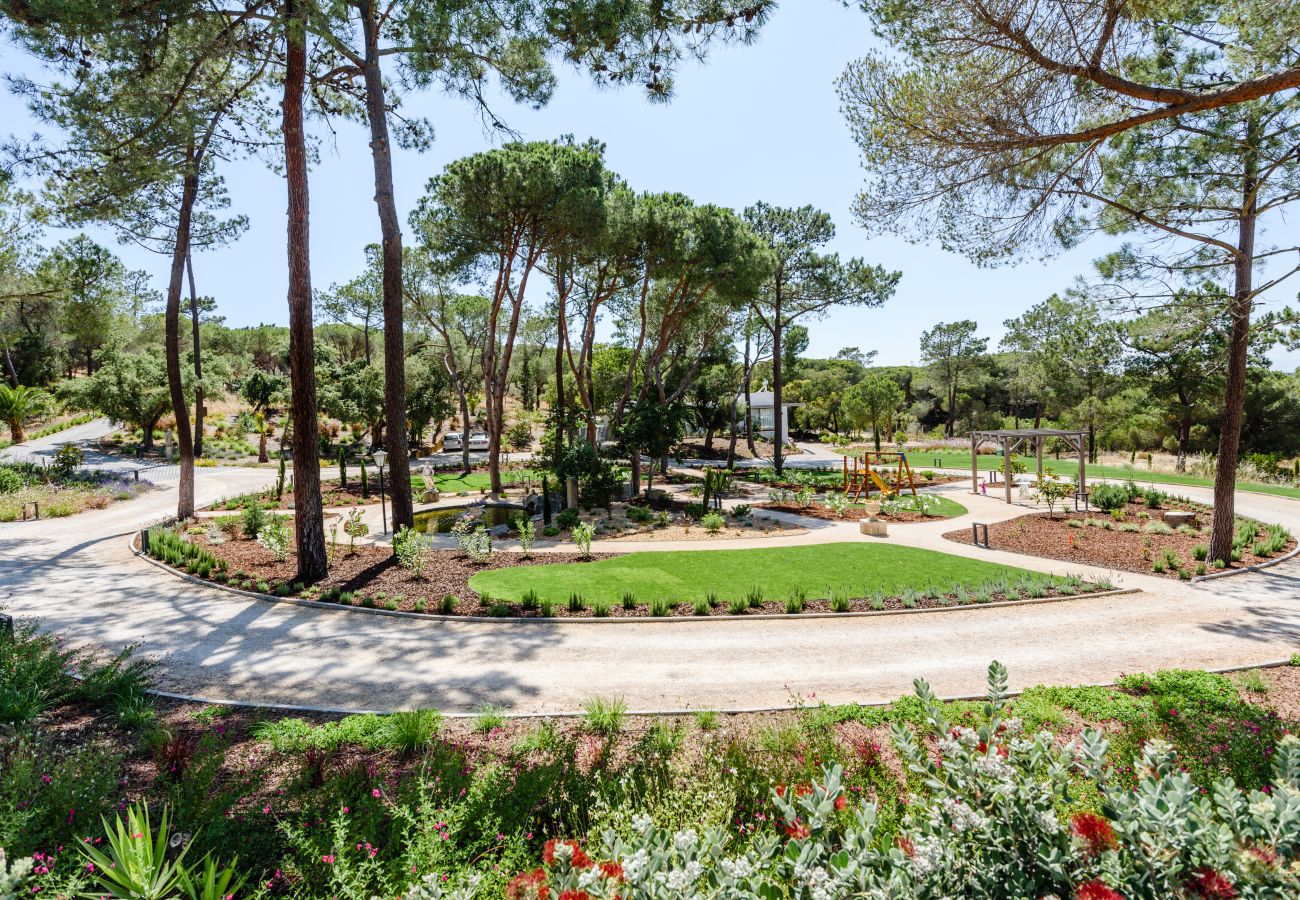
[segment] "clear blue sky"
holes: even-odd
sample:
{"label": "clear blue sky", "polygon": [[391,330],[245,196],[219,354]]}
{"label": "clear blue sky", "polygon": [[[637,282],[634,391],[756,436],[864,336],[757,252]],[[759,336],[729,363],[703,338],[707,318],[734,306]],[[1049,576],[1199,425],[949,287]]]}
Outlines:
{"label": "clear blue sky", "polygon": [[[496,109],[524,138],[594,137],[607,143],[607,164],[640,190],[681,190],[697,200],[741,208],[758,200],[791,207],[810,203],[830,213],[839,228],[834,249],[903,271],[896,296],[881,310],[844,310],[811,325],[810,355],[827,356],[846,346],[878,351],[881,364],[915,363],[920,335],[937,322],[973,317],[995,348],[1005,320],[1073,282],[1105,248],[1089,244],[1044,263],[1028,261],[1013,267],[980,269],[959,256],[878,233],[852,219],[849,206],[862,181],[856,150],[840,113],[833,83],[843,68],[873,42],[864,15],[833,0],[786,0],[772,17],[757,44],[717,51],[705,66],[687,65],[677,78],[677,94],[671,104],[648,104],[637,89],[601,90],[573,71],[563,71],[553,102],[540,112],[516,107],[503,100]],[[217,298],[218,311],[233,325],[287,322],[283,182],[259,161],[231,164],[225,172],[235,209],[250,216],[251,228],[237,244],[195,259],[200,292]],[[352,277],[363,266],[363,247],[378,235],[365,130],[359,123],[338,122],[311,177],[312,277],[317,288]],[[427,179],[451,160],[491,145],[469,103],[436,93],[408,97],[406,111],[428,117],[436,129],[436,141],[426,154],[399,151],[395,160],[396,195],[403,218],[422,193]],[[162,287],[167,261],[131,246],[116,248],[132,267],[148,270]],[[21,105],[7,94],[0,98],[0,121],[19,134],[33,129]],[[32,69],[6,46],[1,69]],[[1275,354],[1275,363],[1291,367],[1300,362],[1296,354]],[[95,235],[111,245],[110,234]]]}

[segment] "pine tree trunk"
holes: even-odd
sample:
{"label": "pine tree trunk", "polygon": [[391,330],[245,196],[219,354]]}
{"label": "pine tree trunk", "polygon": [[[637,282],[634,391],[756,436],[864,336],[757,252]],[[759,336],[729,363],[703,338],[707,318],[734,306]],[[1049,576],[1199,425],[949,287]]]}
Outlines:
{"label": "pine tree trunk", "polygon": [[[181,369],[179,327],[181,291],[190,239],[192,213],[198,190],[198,172],[192,168],[184,177],[174,242],[170,275],[167,293],[165,319],[165,350],[167,378],[172,408],[176,424],[179,458],[179,480],[176,518],[182,521],[193,517],[195,508],[194,485],[194,447],[184,390]],[[191,165],[195,161],[191,152]]]}
{"label": "pine tree trunk", "polygon": [[782,475],[784,462],[782,433],[783,419],[782,398],[783,394],[782,375],[782,333],[784,324],[782,320],[782,297],[779,283],[774,295],[773,326],[773,346],[772,350],[773,374],[773,464],[777,476]]}
{"label": "pine tree trunk", "polygon": [[306,74],[306,0],[287,0],[286,61],[282,112],[288,204],[287,248],[289,273],[290,365],[293,434],[292,439],[294,467],[295,539],[297,559],[297,581],[310,585],[327,575],[327,563],[320,482],[314,343],[310,270],[308,168],[303,115]]}
{"label": "pine tree trunk", "polygon": [[195,399],[193,452],[195,459],[203,456],[204,407],[204,397],[202,383],[201,342],[198,303],[195,279],[192,262],[192,253],[187,248],[186,257],[186,271],[188,276],[195,380]]}
{"label": "pine tree trunk", "polygon": [[1224,411],[1221,419],[1214,485],[1213,512],[1209,554],[1209,559],[1229,561],[1235,528],[1235,485],[1246,388],[1250,327],[1253,297],[1253,273],[1257,215],[1258,155],[1256,144],[1261,127],[1256,113],[1247,121],[1241,215],[1238,224],[1238,250],[1234,269],[1235,279],[1233,296],[1229,309],[1232,326],[1229,339]]}
{"label": "pine tree trunk", "polygon": [[386,115],[386,101],[378,51],[378,28],[376,7],[373,0],[362,0],[360,7],[366,57],[365,74],[367,115],[370,127],[376,201],[381,226],[383,271],[382,278],[384,325],[385,413],[388,424],[386,442],[390,475],[392,527],[395,533],[400,526],[413,527],[413,503],[406,418],[406,393],[403,307],[402,238],[394,194],[390,141]]}

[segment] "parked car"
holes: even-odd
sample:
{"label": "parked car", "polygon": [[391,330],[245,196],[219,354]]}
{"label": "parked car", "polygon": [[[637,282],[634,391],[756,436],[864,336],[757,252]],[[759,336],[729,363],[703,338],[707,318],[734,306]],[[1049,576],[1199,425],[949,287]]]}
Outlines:
{"label": "parked car", "polygon": [[[443,452],[453,452],[462,450],[463,433],[459,432],[449,432],[443,438]],[[471,433],[468,446],[471,451],[487,452],[489,446],[489,437],[484,433]]]}

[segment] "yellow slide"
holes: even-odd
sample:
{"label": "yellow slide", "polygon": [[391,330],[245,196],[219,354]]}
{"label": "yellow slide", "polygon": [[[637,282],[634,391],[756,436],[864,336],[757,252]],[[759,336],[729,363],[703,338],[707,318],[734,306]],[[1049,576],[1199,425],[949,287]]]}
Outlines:
{"label": "yellow slide", "polygon": [[891,497],[896,493],[894,489],[889,486],[874,470],[868,469],[867,472],[870,477],[884,497]]}

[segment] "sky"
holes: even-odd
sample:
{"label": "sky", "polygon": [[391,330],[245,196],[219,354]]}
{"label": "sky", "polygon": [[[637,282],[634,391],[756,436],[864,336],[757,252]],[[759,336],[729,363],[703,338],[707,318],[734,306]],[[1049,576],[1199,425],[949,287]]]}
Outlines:
{"label": "sky", "polygon": [[[896,294],[880,309],[842,309],[810,325],[809,356],[826,357],[847,346],[877,352],[877,364],[916,364],[921,333],[941,321],[974,318],[995,350],[1005,321],[1073,283],[1107,247],[1093,241],[1048,260],[984,269],[938,247],[913,244],[853,219],[850,206],[864,183],[857,152],[839,109],[834,82],[845,66],[874,44],[865,15],[834,0],[784,0],[754,44],[716,49],[704,65],[689,63],[677,74],[675,98],[668,104],[648,103],[639,89],[601,90],[580,74],[564,69],[551,104],[536,112],[502,100],[494,110],[526,140],[546,140],[572,133],[580,142],[592,136],[605,143],[607,164],[636,190],[680,191],[697,200],[741,209],[759,200],[788,207],[810,204],[830,214],[838,227],[832,250],[903,272]],[[235,211],[248,215],[251,227],[236,244],[194,258],[199,291],[214,298],[228,325],[287,324],[284,182],[260,160],[234,161],[223,169]],[[338,122],[332,133],[316,124],[325,141],[310,180],[312,276],[317,289],[352,278],[364,268],[363,246],[379,239],[366,130],[361,123]],[[431,120],[436,140],[425,153],[395,150],[395,188],[403,222],[430,179],[452,160],[494,146],[469,102],[435,92],[407,96],[403,111]],[[168,260],[133,246],[114,247],[130,267],[149,271],[158,289],[164,287]],[[16,97],[0,94],[0,129],[23,135],[37,129]],[[36,72],[31,63],[9,45],[0,49],[0,69]],[[1273,363],[1288,369],[1300,365],[1300,354],[1278,352]],[[90,230],[95,239],[114,246],[112,232]],[[51,231],[49,242],[67,235]]]}

